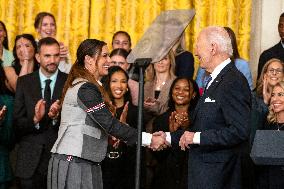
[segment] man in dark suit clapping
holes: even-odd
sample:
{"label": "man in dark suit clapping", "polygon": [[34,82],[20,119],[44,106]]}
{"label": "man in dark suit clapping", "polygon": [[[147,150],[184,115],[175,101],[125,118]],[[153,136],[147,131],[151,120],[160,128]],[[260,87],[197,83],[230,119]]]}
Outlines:
{"label": "man in dark suit clapping", "polygon": [[173,145],[179,143],[182,149],[189,148],[188,173],[188,188],[193,189],[238,189],[242,188],[241,160],[249,138],[249,126],[251,106],[251,98],[249,86],[244,76],[240,73],[232,62],[230,58],[233,52],[229,34],[221,27],[208,27],[201,31],[196,44],[196,56],[199,58],[200,66],[210,73],[211,78],[207,85],[204,94],[200,99],[193,114],[192,119],[193,124],[189,131],[185,131],[183,134],[175,132],[171,134],[171,142]]}
{"label": "man in dark suit clapping", "polygon": [[20,179],[20,184],[22,189],[36,189],[46,188],[46,182],[48,162],[50,157],[50,151],[57,137],[59,121],[60,104],[59,100],[67,77],[67,74],[60,72],[58,69],[60,58],[60,52],[59,43],[53,38],[48,37],[40,40],[38,44],[38,53],[35,55],[40,65],[40,70],[18,78],[15,98],[14,113],[15,128],[19,143],[19,147],[17,155],[16,171],[15,175]]}

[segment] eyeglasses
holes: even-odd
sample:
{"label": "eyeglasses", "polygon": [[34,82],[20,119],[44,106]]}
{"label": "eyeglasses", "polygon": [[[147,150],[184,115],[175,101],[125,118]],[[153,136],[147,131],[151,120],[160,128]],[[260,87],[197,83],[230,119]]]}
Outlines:
{"label": "eyeglasses", "polygon": [[267,71],[271,74],[275,74],[273,73],[277,74],[275,75],[283,73],[283,70],[281,69],[272,69],[274,68],[270,69]]}
{"label": "eyeglasses", "polygon": [[111,61],[111,64],[118,66],[122,66],[123,65],[127,63],[125,62],[123,62]]}

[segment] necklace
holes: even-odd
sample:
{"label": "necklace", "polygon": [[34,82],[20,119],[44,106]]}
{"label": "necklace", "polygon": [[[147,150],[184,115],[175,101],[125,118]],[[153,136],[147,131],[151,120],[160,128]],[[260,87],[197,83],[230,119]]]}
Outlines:
{"label": "necklace", "polygon": [[[165,85],[166,81],[164,81],[159,85],[156,85],[156,90],[159,91],[160,91],[161,88]],[[156,83],[158,84],[158,82]]]}

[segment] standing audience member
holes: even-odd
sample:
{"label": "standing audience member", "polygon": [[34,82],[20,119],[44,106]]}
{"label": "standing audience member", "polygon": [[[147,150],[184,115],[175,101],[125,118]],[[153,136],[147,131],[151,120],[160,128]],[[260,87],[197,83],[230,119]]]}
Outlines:
{"label": "standing audience member", "polygon": [[122,48],[126,50],[128,52],[132,51],[131,50],[131,40],[130,36],[127,32],[123,31],[118,31],[113,35],[112,42],[112,48],[113,50],[118,48]]}
{"label": "standing audience member", "polygon": [[[111,66],[115,66],[115,65],[119,66],[123,69],[128,73],[129,73],[131,66],[131,65],[127,63],[127,57],[129,53],[124,49],[120,48],[116,48],[118,49],[114,49],[110,54],[111,62]],[[137,106],[138,104],[138,103],[139,83],[136,81],[130,78],[128,81],[128,86],[130,90],[131,95],[132,103]]]}
{"label": "standing audience member", "polygon": [[185,50],[185,34],[183,33],[177,42],[173,47],[173,50],[175,54],[175,64],[176,62],[175,71],[175,75],[178,77],[183,77],[181,76],[187,77],[192,79],[193,78],[194,70],[194,58],[191,52]]}
{"label": "standing audience member", "polygon": [[12,171],[9,158],[9,152],[12,150],[13,146],[13,136],[14,136],[12,124],[13,104],[14,99],[9,90],[6,86],[7,80],[2,65],[3,62],[0,59],[0,189],[9,189],[10,183],[11,182],[13,178]]}
{"label": "standing audience member", "polygon": [[251,129],[251,135],[250,140],[251,144],[253,142],[255,133],[257,129],[262,129],[264,125],[266,122],[267,115],[269,110],[269,106],[272,90],[272,89],[278,82],[283,81],[284,73],[284,64],[281,60],[273,58],[273,59],[268,60],[263,67],[262,71],[258,80],[257,83],[255,91],[252,94],[252,115],[251,122],[252,120]]}
{"label": "standing audience member", "polygon": [[[77,188],[75,189],[91,188],[102,189],[103,185],[101,168],[100,164],[105,157],[107,149],[108,134],[120,139],[129,145],[134,145],[137,141],[137,130],[120,121],[113,116],[114,108],[111,104],[108,96],[100,82],[101,78],[108,74],[108,68],[110,64],[110,59],[108,55],[108,48],[105,42],[94,39],[87,39],[80,44],[77,51],[77,59],[72,67],[63,91],[63,100],[61,116],[61,123],[59,128],[58,137],[51,151],[53,154],[49,162],[48,185],[48,189],[67,188]],[[147,144],[154,148],[158,147],[165,142],[165,135],[152,135],[148,133],[142,133],[142,140],[144,137],[144,144]]]}
{"label": "standing audience member", "polygon": [[[164,58],[158,62],[154,64],[150,64],[146,70],[146,81],[144,87],[144,93],[145,127],[146,131],[151,133],[153,130],[153,120],[159,115],[167,111],[168,106],[169,94],[170,87],[173,81],[176,77],[174,73],[175,67],[175,59],[174,54],[172,50],[167,54]],[[147,189],[152,186],[153,176],[153,172],[155,168],[156,161],[152,154],[150,150],[146,149],[145,153],[146,169],[146,176],[145,186]]]}
{"label": "standing audience member", "polygon": [[27,75],[18,78],[15,98],[14,115],[14,119],[16,132],[19,142],[19,148],[17,154],[16,170],[15,174],[20,180],[20,185],[22,189],[46,189],[46,184],[48,161],[50,157],[50,150],[56,139],[59,123],[60,102],[59,101],[64,84],[67,78],[67,75],[58,70],[58,67],[60,59],[60,45],[54,38],[48,37],[40,40],[38,44],[38,52],[36,56],[41,68],[37,71]]}
{"label": "standing audience member", "polygon": [[24,34],[20,35],[17,35],[15,40],[15,44],[13,50],[13,54],[15,58],[15,59],[12,64],[12,66],[6,67],[4,69],[7,76],[8,83],[13,92],[15,92],[18,77],[31,73],[39,69],[39,65],[35,57],[36,52],[37,50],[37,46],[33,36],[29,34]]}
{"label": "standing audience member", "polygon": [[280,42],[278,43],[272,47],[262,52],[262,53],[259,58],[258,69],[257,79],[259,78],[263,67],[266,62],[271,59],[274,58],[281,59],[279,60],[284,61],[284,14],[283,12],[280,16],[278,26],[278,30],[280,38]]}
{"label": "standing audience member", "polygon": [[7,30],[5,25],[1,20],[0,23],[0,61],[1,59],[3,63],[3,67],[10,66],[11,66],[12,63],[14,59],[13,55],[8,49],[8,35]]}
{"label": "standing audience member", "polygon": [[[164,113],[156,118],[153,123],[153,132],[159,131],[170,132],[174,132],[177,130],[186,130],[192,125],[191,116],[200,96],[197,84],[193,80],[186,77],[177,77],[173,82],[170,89],[169,96],[169,104],[168,102],[169,109]],[[162,151],[158,152],[154,152],[154,156],[155,156],[157,160],[157,164],[156,168],[154,172],[153,184],[153,188],[174,189],[187,189],[187,170],[188,152],[182,151],[178,148],[168,148]]]}
{"label": "standing audience member", "polygon": [[[55,38],[56,36],[56,29],[57,29],[55,17],[51,13],[45,12],[39,12],[35,18],[34,26],[37,32],[38,32],[39,38],[51,37]],[[69,53],[68,47],[64,45],[64,43],[63,42],[59,42],[60,46],[60,63],[58,67],[60,71],[67,73],[69,73],[70,70],[72,65],[71,60]]]}
{"label": "standing audience member", "polygon": [[[112,188],[120,189],[133,189],[135,182],[135,173],[136,151],[136,147],[127,146],[124,142],[117,139],[115,137],[109,136],[109,141],[106,158],[102,161],[102,169],[103,177],[104,189],[114,189]],[[108,94],[110,98],[112,103],[115,107],[115,117],[121,121],[121,122],[129,124],[130,126],[137,127],[137,107],[132,104],[131,101],[130,89],[128,89],[128,76],[126,72],[121,67],[115,66],[110,68],[104,84],[104,88]]]}
{"label": "standing audience member", "polygon": [[183,150],[189,148],[188,167],[188,188],[193,189],[202,189],[206,188],[211,189],[230,188],[239,189],[243,188],[242,184],[242,158],[248,156],[248,143],[250,127],[251,99],[251,93],[246,78],[236,68],[230,58],[233,54],[233,50],[230,37],[226,30],[222,27],[212,26],[202,30],[197,39],[196,48],[196,54],[199,59],[201,68],[209,72],[212,79],[208,84],[202,97],[199,101],[192,117],[192,125],[180,138],[181,132],[175,132],[171,133],[171,141],[173,145],[179,144]]}
{"label": "standing audience member", "polygon": [[[173,81],[176,77],[174,73],[175,65],[175,59],[173,51],[171,50],[163,59],[158,62],[154,64],[150,64],[146,70],[146,80],[144,88],[144,98],[145,96],[144,105],[145,111],[149,114],[151,118],[153,118],[163,113],[167,110],[168,106],[169,94],[170,87]],[[150,133],[152,130],[152,125],[147,125],[151,127],[146,128]]]}
{"label": "standing audience member", "polygon": [[[224,27],[224,28],[228,33],[230,37],[233,49],[233,54],[231,58],[233,61],[238,70],[246,77],[248,83],[251,90],[253,90],[253,86],[252,77],[250,69],[249,64],[248,62],[241,58],[238,50],[236,37],[235,34],[232,29],[228,27]],[[206,83],[209,74],[205,72],[205,69],[199,68],[198,71],[196,81],[200,89],[201,88],[203,89],[200,91],[203,91],[205,86],[204,84]]]}
{"label": "standing audience member", "polygon": [[[270,104],[269,113],[267,117],[267,122],[262,129],[265,130],[273,130],[284,131],[284,105],[283,107],[284,101],[284,82],[282,81],[281,81],[275,85],[271,94],[271,99]],[[279,165],[266,165],[264,166],[259,166],[259,168],[257,172],[258,177],[257,178],[257,188],[260,189],[277,189],[284,188],[284,171],[283,166]]]}

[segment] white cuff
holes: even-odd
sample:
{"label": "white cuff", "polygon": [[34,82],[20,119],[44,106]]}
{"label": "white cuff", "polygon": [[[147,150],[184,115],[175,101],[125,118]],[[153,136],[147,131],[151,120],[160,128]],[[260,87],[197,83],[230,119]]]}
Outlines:
{"label": "white cuff", "polygon": [[165,132],[166,134],[166,140],[169,145],[171,145],[171,137],[170,132]]}
{"label": "white cuff", "polygon": [[195,132],[193,139],[193,143],[196,144],[200,144],[200,136],[201,132]]}
{"label": "white cuff", "polygon": [[152,138],[152,134],[144,132],[142,132],[142,146],[150,146]]}

